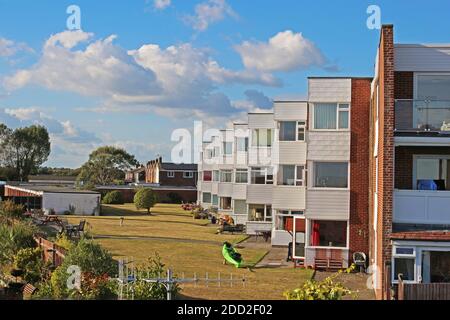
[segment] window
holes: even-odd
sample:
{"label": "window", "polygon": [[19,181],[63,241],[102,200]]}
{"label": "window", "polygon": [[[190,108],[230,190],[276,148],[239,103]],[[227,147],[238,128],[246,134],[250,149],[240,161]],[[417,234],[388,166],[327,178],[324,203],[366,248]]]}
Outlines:
{"label": "window", "polygon": [[271,222],[272,220],[272,207],[269,205],[254,205],[250,204],[249,207],[249,221],[260,222]]}
{"label": "window", "polygon": [[211,203],[211,193],[203,193],[203,203]]}
{"label": "window", "polygon": [[220,147],[214,147],[213,152],[213,157],[218,158],[216,157],[220,157]]}
{"label": "window", "polygon": [[252,146],[259,147],[270,147],[272,146],[273,138],[273,130],[271,129],[255,129],[253,130],[252,131]]}
{"label": "window", "polygon": [[347,247],[347,222],[343,221],[320,221],[316,220],[311,222],[311,246],[318,247]]}
{"label": "window", "polygon": [[324,103],[319,103],[314,105],[314,129],[325,130],[349,129],[349,118],[350,104]]}
{"label": "window", "polygon": [[297,140],[300,141],[305,141],[306,123],[305,121],[300,121],[302,122],[298,122],[297,129]]}
{"label": "window", "polygon": [[278,185],[287,186],[304,186],[304,166],[284,165],[280,165],[278,175]]}
{"label": "window", "polygon": [[214,170],[213,173],[213,181],[215,182],[219,182],[220,180],[220,171],[216,170]]}
{"label": "window", "polygon": [[233,208],[234,214],[239,215],[247,215],[247,205],[246,200],[234,200],[234,204]]}
{"label": "window", "polygon": [[450,189],[450,156],[414,156],[415,174],[415,182],[414,189],[425,190],[437,190],[442,191]]}
{"label": "window", "polygon": [[223,154],[227,156],[228,155],[232,155],[233,151],[232,149],[233,145],[232,142],[224,142],[223,145]]}
{"label": "window", "polygon": [[[291,231],[290,228],[287,228],[289,223],[293,221],[294,217],[304,217],[304,212],[302,211],[291,211],[285,210],[287,211],[278,210],[276,216],[276,221],[275,226],[276,230]],[[300,231],[298,227],[296,231]],[[303,223],[305,222],[304,220]],[[304,229],[302,230],[305,231]],[[303,227],[304,228],[304,224]]]}
{"label": "window", "polygon": [[329,162],[331,163],[321,162],[315,162],[314,165],[314,187],[319,188],[348,188],[348,163],[337,163]]}
{"label": "window", "polygon": [[[420,100],[428,100],[437,101],[441,100],[448,101],[450,100],[450,75],[446,74],[418,74],[416,82],[417,84],[417,93],[416,97]],[[442,110],[439,111],[442,112]]]}
{"label": "window", "polygon": [[406,281],[415,281],[415,258],[394,258],[394,281],[398,281],[399,279],[398,275],[401,274],[403,275],[403,280]]}
{"label": "window", "polygon": [[297,125],[295,121],[286,122],[288,121],[284,122],[280,122],[279,137],[279,141],[296,141],[296,125]]}
{"label": "window", "polygon": [[218,195],[212,195],[212,205],[217,207],[219,204]]}
{"label": "window", "polygon": [[190,179],[194,177],[194,173],[191,171],[187,171],[183,172],[183,178],[190,178]]}
{"label": "window", "polygon": [[220,197],[220,209],[225,210],[231,210],[232,208],[232,198],[230,197]]}
{"label": "window", "polygon": [[220,171],[220,182],[225,183],[232,183],[232,171],[230,170],[222,170],[224,171]]}
{"label": "window", "polygon": [[245,184],[248,183],[248,170],[246,169],[236,169],[235,178],[235,183],[241,183]]}
{"label": "window", "polygon": [[212,171],[204,171],[203,174],[203,181],[206,182],[211,182],[212,180]]}
{"label": "window", "polygon": [[167,177],[170,178],[174,178],[175,176],[175,172],[173,171],[168,171],[167,173]]}
{"label": "window", "polygon": [[237,150],[239,152],[247,152],[248,150],[248,138],[246,137],[236,138]]}
{"label": "window", "polygon": [[204,155],[204,159],[209,160],[211,160],[213,157],[213,150],[211,149],[206,149]]}
{"label": "window", "polygon": [[273,184],[273,168],[268,167],[270,168],[253,167],[252,169],[251,167],[251,184],[262,185],[268,184]]}

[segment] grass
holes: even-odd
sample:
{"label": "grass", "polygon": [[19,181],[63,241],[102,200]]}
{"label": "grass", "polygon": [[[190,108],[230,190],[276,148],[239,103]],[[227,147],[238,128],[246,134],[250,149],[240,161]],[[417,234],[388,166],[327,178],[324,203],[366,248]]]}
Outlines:
{"label": "grass", "polygon": [[[227,241],[239,244],[248,237],[241,235],[216,235],[217,227],[208,225],[208,221],[194,220],[189,212],[183,211],[179,206],[159,205],[152,209],[152,216],[147,215],[145,211],[137,211],[132,204],[118,206],[112,205],[103,206],[102,217],[83,217],[89,224],[89,233],[103,246],[111,252],[117,258],[124,257],[131,258],[137,262],[142,262],[157,252],[161,257],[167,268],[171,268],[178,276],[193,277],[195,273],[200,277],[205,277],[206,273],[212,278],[217,278],[220,272],[220,278],[230,278],[232,273],[234,279],[246,277],[245,286],[240,283],[235,283],[232,288],[229,284],[224,283],[220,287],[216,284],[183,285],[182,293],[186,298],[201,299],[257,299],[262,300],[283,299],[283,292],[289,289],[293,289],[312,277],[312,271],[289,268],[266,268],[238,269],[229,265],[224,265],[221,250],[222,242]],[[267,254],[267,250],[259,248],[246,248],[243,242],[244,248],[238,250],[243,256],[246,265],[254,266]],[[69,217],[69,222],[78,223],[81,217]],[[124,217],[124,225],[120,227],[120,217]]]}

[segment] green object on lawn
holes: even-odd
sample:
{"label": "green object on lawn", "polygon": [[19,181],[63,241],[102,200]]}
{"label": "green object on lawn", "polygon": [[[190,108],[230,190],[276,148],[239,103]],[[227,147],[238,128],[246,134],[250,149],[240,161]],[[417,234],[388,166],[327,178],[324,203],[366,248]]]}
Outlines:
{"label": "green object on lawn", "polygon": [[241,268],[241,267],[243,263],[241,255],[236,251],[230,243],[225,242],[222,249],[222,253],[225,260],[236,267],[237,268]]}

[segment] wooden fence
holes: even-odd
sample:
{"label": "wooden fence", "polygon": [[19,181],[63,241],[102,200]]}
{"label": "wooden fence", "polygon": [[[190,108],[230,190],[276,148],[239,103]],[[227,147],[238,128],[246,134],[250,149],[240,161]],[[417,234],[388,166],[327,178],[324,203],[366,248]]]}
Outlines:
{"label": "wooden fence", "polygon": [[54,267],[59,267],[63,262],[65,257],[66,251],[65,249],[57,245],[56,244],[41,237],[37,238],[34,239],[43,252],[43,260],[46,262],[51,262]]}
{"label": "wooden fence", "polygon": [[400,278],[398,288],[398,300],[450,300],[450,283],[442,283],[420,284],[405,284]]}

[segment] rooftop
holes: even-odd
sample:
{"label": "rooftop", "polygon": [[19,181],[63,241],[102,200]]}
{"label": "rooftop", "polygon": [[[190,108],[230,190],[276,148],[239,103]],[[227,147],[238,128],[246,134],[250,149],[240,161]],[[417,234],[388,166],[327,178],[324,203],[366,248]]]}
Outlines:
{"label": "rooftop", "polygon": [[83,194],[98,194],[98,192],[87,190],[81,190],[65,186],[46,185],[28,184],[8,184],[7,187],[14,189],[27,190],[36,192],[51,193],[62,193]]}

